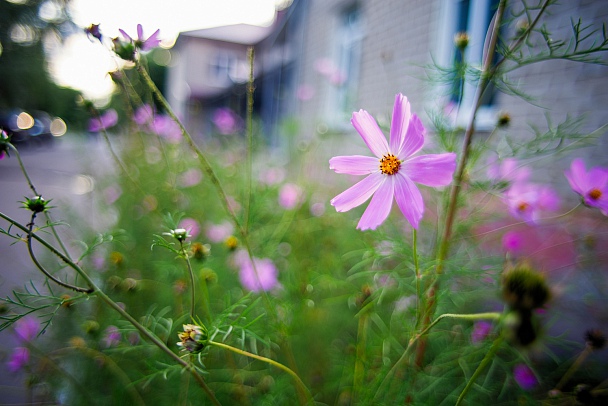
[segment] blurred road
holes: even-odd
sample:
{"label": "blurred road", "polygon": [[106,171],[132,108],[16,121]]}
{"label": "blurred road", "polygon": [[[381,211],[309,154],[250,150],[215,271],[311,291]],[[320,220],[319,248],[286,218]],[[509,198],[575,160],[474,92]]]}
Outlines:
{"label": "blurred road", "polygon": [[[88,221],[95,224],[94,205],[91,192],[95,189],[95,179],[99,179],[111,171],[110,156],[102,139],[87,138],[87,136],[68,133],[47,146],[26,147],[20,148],[20,153],[30,177],[37,190],[46,200],[53,199],[52,205],[59,206],[53,213],[53,220],[65,220],[69,217],[90,213]],[[5,298],[14,290],[21,290],[31,280],[36,281],[36,286],[40,286],[44,279],[29,258],[25,244],[10,245],[14,241],[4,235],[0,235],[0,297]],[[18,207],[25,196],[29,197],[33,196],[20,169],[16,158],[13,156],[0,160],[0,211],[24,224],[29,223],[29,215],[27,211]],[[14,347],[19,345],[11,328],[0,332],[0,405],[21,404],[31,401],[25,383],[26,375],[10,373],[6,364]],[[69,211],[69,216],[60,210],[68,205],[78,207]],[[0,219],[0,227],[6,229],[8,225],[5,221]]]}

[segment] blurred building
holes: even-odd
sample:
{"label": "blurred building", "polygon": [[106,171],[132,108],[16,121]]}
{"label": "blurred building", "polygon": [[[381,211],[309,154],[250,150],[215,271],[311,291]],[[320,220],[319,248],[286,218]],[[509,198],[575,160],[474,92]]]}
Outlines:
{"label": "blurred building", "polygon": [[[244,91],[239,84],[246,69],[245,50],[248,45],[256,46],[256,106],[265,123],[265,131],[276,141],[281,138],[276,129],[281,120],[293,116],[300,122],[301,136],[308,137],[319,131],[352,131],[350,120],[353,111],[364,108],[388,125],[395,94],[400,92],[408,96],[414,110],[428,123],[431,112],[444,110],[462,98],[457,121],[464,124],[470,111],[474,89],[448,81],[441,83],[433,82],[426,68],[432,65],[450,66],[461,57],[454,44],[455,34],[466,31],[470,38],[464,57],[471,66],[480,66],[485,35],[499,0],[295,0],[289,8],[281,12],[273,26],[263,28],[227,27],[181,34],[176,46],[182,61],[175,70],[188,70],[180,76],[186,78],[190,93],[184,98],[188,87],[174,84],[172,89],[181,89],[181,106],[197,109],[216,103],[242,106],[242,102],[234,102]],[[510,75],[515,91],[521,90],[531,95],[534,106],[517,97],[493,90],[485,95],[476,128],[481,132],[492,128],[500,111],[508,112],[512,118],[510,130],[526,137],[532,134],[532,125],[543,131],[548,128],[545,113],[549,112],[553,126],[569,116],[587,116],[582,130],[594,130],[608,121],[605,108],[608,103],[608,68],[604,66],[560,60],[532,64],[513,71]],[[602,23],[608,20],[608,1],[573,0],[556,6],[542,21],[557,39],[568,39],[572,34],[572,21],[579,19],[599,30],[589,40],[601,35]],[[525,21],[515,6],[506,12],[505,19],[515,23]],[[608,144],[604,140],[602,146],[591,153],[596,162],[607,164],[603,153]],[[246,28],[249,32],[247,39],[240,37]]]}

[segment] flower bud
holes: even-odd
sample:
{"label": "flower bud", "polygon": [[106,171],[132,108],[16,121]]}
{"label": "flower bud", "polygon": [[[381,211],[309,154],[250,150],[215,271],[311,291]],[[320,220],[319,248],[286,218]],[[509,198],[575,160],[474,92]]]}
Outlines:
{"label": "flower bud", "polygon": [[101,32],[99,28],[100,24],[91,24],[91,25],[85,28],[84,30],[88,37],[89,36],[95,38],[101,42],[102,42],[102,36]]}
{"label": "flower bud", "polygon": [[460,32],[455,35],[454,39],[454,43],[457,48],[462,51],[463,50],[468,46],[470,38],[466,32]]}
{"label": "flower bud", "polygon": [[125,292],[134,291],[137,289],[138,285],[138,281],[132,278],[125,278],[121,283],[120,285],[121,289],[125,291]]}
{"label": "flower bud", "polygon": [[184,324],[183,327],[184,332],[179,332],[178,336],[181,341],[177,343],[177,346],[181,347],[183,351],[186,351],[192,353],[199,353],[205,347],[205,343],[208,338],[206,330],[204,327],[192,324]]}
{"label": "flower bud", "polygon": [[165,235],[173,237],[179,241],[180,242],[184,242],[187,238],[191,236],[187,230],[182,228],[179,228],[171,230],[167,233],[163,233],[163,235]]}
{"label": "flower bud", "polygon": [[21,203],[23,203],[23,207],[35,213],[39,213],[43,212],[47,210],[47,205],[51,202],[46,200],[40,196],[36,196],[32,198],[24,198],[27,199]]}
{"label": "flower bud", "polygon": [[229,236],[224,242],[225,246],[231,251],[234,251],[238,246],[239,242],[237,238],[233,236]]}
{"label": "flower bud", "polygon": [[210,252],[210,246],[207,244],[204,245],[198,242],[196,242],[192,244],[191,248],[193,257],[198,260],[203,260],[209,256]]}
{"label": "flower bud", "polygon": [[9,148],[10,138],[8,134],[3,130],[0,130],[0,160],[4,158],[5,156],[9,156]]}
{"label": "flower bud", "polygon": [[212,269],[208,268],[202,268],[200,271],[200,275],[201,279],[202,279],[209,283],[213,283],[217,282],[217,274]]}
{"label": "flower bud", "polygon": [[511,269],[506,270],[502,277],[503,281],[503,296],[508,305],[514,309],[519,309],[530,310],[542,307],[550,298],[550,291],[544,277],[540,274],[524,264],[520,264]]}
{"label": "flower bud", "polygon": [[498,115],[497,122],[497,126],[500,127],[506,127],[510,124],[511,118],[510,114],[506,112],[502,112]]}
{"label": "flower bud", "polygon": [[126,42],[122,40],[117,37],[112,40],[114,47],[114,52],[121,58],[128,61],[136,61],[135,54],[135,45],[131,42]]}
{"label": "flower bud", "polygon": [[99,323],[93,320],[89,320],[85,322],[84,322],[82,326],[82,329],[88,334],[95,334],[99,331],[100,327]]}

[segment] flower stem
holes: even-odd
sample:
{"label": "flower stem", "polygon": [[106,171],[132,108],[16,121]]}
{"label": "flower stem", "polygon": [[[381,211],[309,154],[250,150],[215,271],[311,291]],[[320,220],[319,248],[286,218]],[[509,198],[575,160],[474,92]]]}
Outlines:
{"label": "flower stem", "polygon": [[190,317],[192,322],[195,322],[195,305],[196,301],[195,286],[195,281],[194,274],[190,260],[188,254],[184,248],[182,240],[180,242],[181,253],[186,262],[191,284],[190,288],[191,292],[191,296]]}
{"label": "flower stem", "polygon": [[297,374],[292,370],[286,366],[280,363],[269,358],[265,357],[242,350],[223,343],[213,341],[209,340],[207,344],[219,347],[242,355],[258,360],[265,362],[278,368],[291,375],[298,385],[299,389],[304,392],[307,398],[307,403],[313,405],[315,404],[314,398],[306,386]]}
{"label": "flower stem", "polygon": [[254,99],[253,99],[255,87],[254,86],[254,47],[248,47],[249,73],[249,81],[247,87],[247,128],[246,130],[248,143],[247,154],[247,183],[248,181],[244,218],[244,232],[248,234],[250,210],[252,194],[252,178],[253,156],[253,111]]}
{"label": "flower stem", "polygon": [[415,280],[416,288],[416,314],[416,326],[417,328],[421,320],[421,301],[420,278],[420,271],[417,250],[417,230],[413,228],[412,231],[412,251],[414,267],[416,282]]}
{"label": "flower stem", "polygon": [[467,383],[465,387],[459,396],[455,405],[455,406],[459,406],[470,389],[476,380],[496,353],[500,345],[504,339],[501,334],[493,343],[490,349],[481,362]]}
{"label": "flower stem", "polygon": [[367,334],[369,317],[366,311],[359,316],[357,339],[355,366],[353,384],[353,397],[352,402],[357,404],[358,398],[358,391],[362,388],[365,368],[365,352],[367,341]]}
{"label": "flower stem", "polygon": [[587,345],[583,351],[579,355],[575,361],[566,372],[563,376],[559,382],[555,387],[556,390],[560,390],[568,381],[585,360],[592,352],[592,346]]}

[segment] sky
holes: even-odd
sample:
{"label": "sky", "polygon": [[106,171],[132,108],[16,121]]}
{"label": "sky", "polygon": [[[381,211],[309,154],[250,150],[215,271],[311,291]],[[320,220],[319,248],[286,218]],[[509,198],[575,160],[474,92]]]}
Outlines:
{"label": "sky", "polygon": [[[119,36],[119,27],[133,37],[137,36],[136,29],[137,24],[142,24],[145,38],[160,28],[160,37],[163,41],[162,45],[168,49],[173,45],[179,32],[240,23],[255,25],[267,25],[272,23],[276,8],[282,8],[289,4],[290,0],[101,0],[71,0],[70,12],[75,23],[83,28],[93,24],[100,24],[101,31],[108,38]],[[114,86],[107,73],[115,70],[121,65],[109,50],[109,45],[90,40],[84,33],[78,35],[74,35],[66,39],[64,45],[53,50],[50,56],[50,72],[58,84],[80,90],[86,98],[97,101],[99,105],[108,100]]]}

